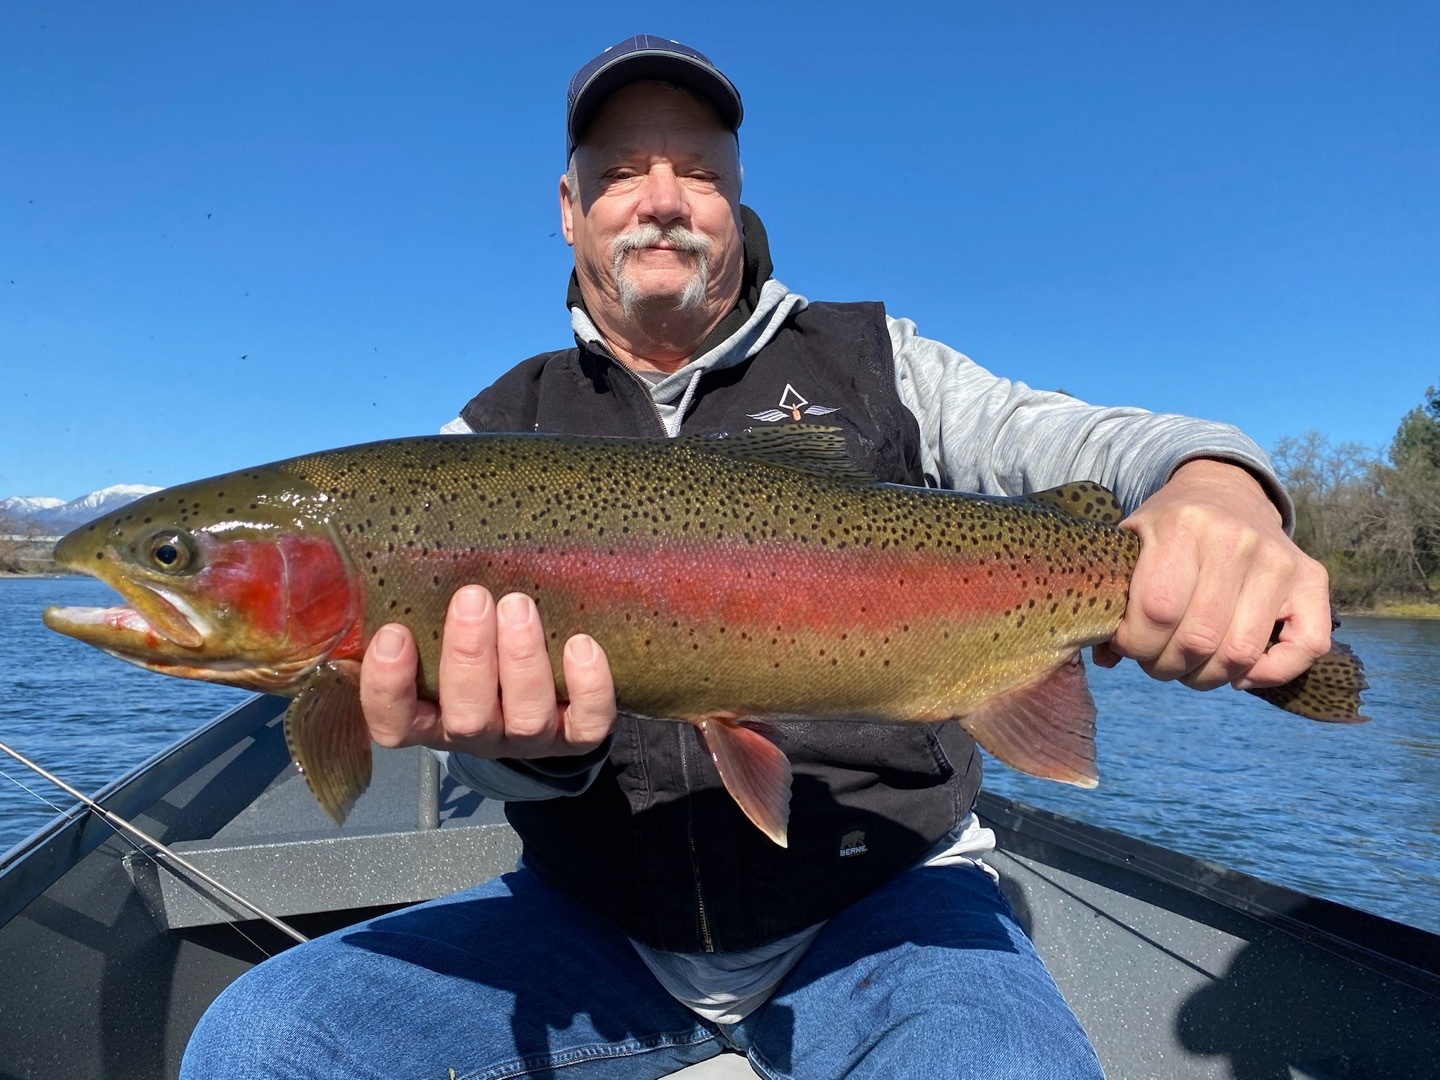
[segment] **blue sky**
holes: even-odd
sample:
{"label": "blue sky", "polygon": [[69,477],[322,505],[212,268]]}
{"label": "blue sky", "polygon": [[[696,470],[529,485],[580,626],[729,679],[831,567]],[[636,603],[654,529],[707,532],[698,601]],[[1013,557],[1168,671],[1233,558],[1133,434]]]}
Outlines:
{"label": "blue sky", "polygon": [[1266,447],[1310,429],[1378,449],[1440,374],[1440,16],[1434,3],[777,4],[760,6],[539,4],[417,3],[11,3],[0,6],[0,495],[74,496],[117,482],[165,485],[329,446],[434,430],[512,362],[571,342],[563,300],[570,253],[556,232],[565,86],[572,71],[600,49],[636,31],[676,37],[712,55],[744,94],[745,199],[768,224],[778,278],[814,299],[875,299],[998,373],[1096,400],[1234,421]]}

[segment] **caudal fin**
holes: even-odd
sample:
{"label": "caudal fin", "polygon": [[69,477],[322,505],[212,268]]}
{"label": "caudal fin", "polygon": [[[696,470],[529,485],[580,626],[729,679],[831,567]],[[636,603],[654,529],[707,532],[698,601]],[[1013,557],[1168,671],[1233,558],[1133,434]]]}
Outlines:
{"label": "caudal fin", "polygon": [[1310,669],[1290,682],[1278,687],[1249,689],[1248,692],[1284,710],[1318,721],[1337,723],[1359,723],[1368,721],[1370,717],[1360,714],[1361,692],[1368,687],[1361,661],[1347,644],[1333,641],[1330,652],[1318,659]]}

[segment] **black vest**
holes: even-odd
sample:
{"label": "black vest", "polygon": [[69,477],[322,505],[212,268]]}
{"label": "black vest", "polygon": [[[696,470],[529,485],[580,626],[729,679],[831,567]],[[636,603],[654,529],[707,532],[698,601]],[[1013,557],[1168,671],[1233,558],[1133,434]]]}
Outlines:
{"label": "black vest", "polygon": [[[970,809],[980,783],[980,760],[973,741],[953,722],[929,725],[786,723],[776,725],[776,741],[791,759],[794,774],[788,848],[777,847],[746,819],[727,794],[693,727],[621,718],[604,768],[589,789],[577,796],[506,804],[507,816],[523,840],[525,861],[551,884],[618,924],[630,936],[653,946],[682,952],[731,951],[757,946],[827,918],[912,865]],[[737,366],[704,374],[680,429],[686,433],[733,431],[799,421],[843,428],[855,462],[883,481],[922,485],[918,424],[897,396],[890,340],[881,304],[814,304],[793,315],[759,354]],[[468,403],[461,414],[474,430],[639,436],[663,434],[647,387],[610,357],[574,347],[525,360]]]}

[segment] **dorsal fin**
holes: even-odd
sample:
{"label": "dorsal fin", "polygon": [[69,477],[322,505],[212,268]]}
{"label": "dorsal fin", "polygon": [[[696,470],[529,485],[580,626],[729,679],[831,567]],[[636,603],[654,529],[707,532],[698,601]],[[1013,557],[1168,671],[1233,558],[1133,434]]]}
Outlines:
{"label": "dorsal fin", "polygon": [[1074,516],[1089,519],[1103,524],[1118,525],[1126,516],[1123,508],[1113,493],[1102,485],[1091,481],[1078,481],[1026,495],[1026,499],[1054,507]]}
{"label": "dorsal fin", "polygon": [[848,454],[842,430],[838,428],[795,424],[747,430],[741,432],[680,436],[676,441],[698,452],[726,454],[741,459],[834,480],[859,483],[876,483],[875,478],[856,466]]}

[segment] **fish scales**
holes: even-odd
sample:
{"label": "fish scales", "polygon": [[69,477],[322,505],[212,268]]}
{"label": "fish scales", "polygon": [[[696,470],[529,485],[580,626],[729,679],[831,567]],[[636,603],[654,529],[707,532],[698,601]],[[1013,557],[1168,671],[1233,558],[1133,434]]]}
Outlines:
{"label": "fish scales", "polygon": [[612,440],[597,446],[566,439],[436,439],[299,458],[284,469],[329,499],[327,513],[366,583],[366,635],[385,621],[400,621],[416,629],[426,692],[435,695],[442,616],[455,588],[478,580],[494,592],[521,591],[534,596],[549,634],[557,679],[562,642],[582,629],[596,636],[608,654],[626,710],[658,717],[697,717],[727,710],[749,715],[827,713],[896,720],[935,720],[961,714],[1041,662],[1052,667],[1069,649],[1108,638],[1123,613],[1125,589],[1138,547],[1133,535],[1039,505],[1017,513],[1013,504],[897,487],[854,484],[781,467],[759,468],[742,457],[639,440]]}
{"label": "fish scales", "polygon": [[[725,438],[626,440],[533,435],[440,436],[404,439],[312,454],[158,492],[61,539],[56,560],[110,582],[129,607],[46,610],[46,624],[151,670],[293,696],[285,724],[292,753],[325,811],[341,821],[369,780],[370,742],[358,702],[358,662],[377,627],[392,620],[411,627],[420,655],[419,693],[435,699],[443,619],[453,591],[470,582],[531,595],[539,605],[561,694],[563,644],[573,633],[590,632],[606,651],[624,712],[694,724],[728,790],[755,824],[783,845],[788,812],[789,762],[752,722],[781,718],[924,722],[957,718],[992,755],[1029,773],[1087,786],[1094,785],[1093,705],[1077,658],[1080,647],[1109,639],[1121,620],[1139,547],[1111,493],[1084,482],[1012,500],[878,484],[851,465],[838,431],[795,426]],[[1317,719],[1357,722],[1362,667],[1339,646],[1297,682],[1260,694],[1281,707]]]}

